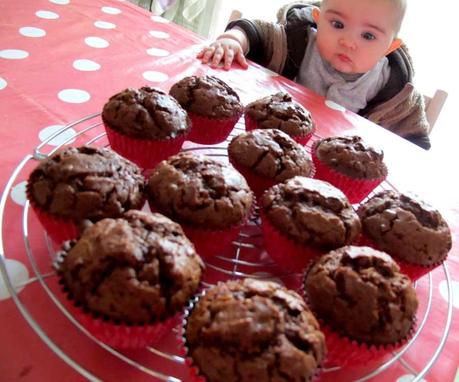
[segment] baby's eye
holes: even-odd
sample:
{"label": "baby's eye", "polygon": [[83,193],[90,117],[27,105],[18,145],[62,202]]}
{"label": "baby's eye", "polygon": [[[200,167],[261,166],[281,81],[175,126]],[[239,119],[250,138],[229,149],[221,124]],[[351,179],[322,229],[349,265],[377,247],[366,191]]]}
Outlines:
{"label": "baby's eye", "polygon": [[370,41],[375,39],[376,38],[372,33],[366,32],[362,34],[362,36],[365,40],[369,40]]}
{"label": "baby's eye", "polygon": [[343,29],[344,27],[343,23],[339,21],[334,20],[330,22],[332,23],[331,24],[333,28],[339,29]]}

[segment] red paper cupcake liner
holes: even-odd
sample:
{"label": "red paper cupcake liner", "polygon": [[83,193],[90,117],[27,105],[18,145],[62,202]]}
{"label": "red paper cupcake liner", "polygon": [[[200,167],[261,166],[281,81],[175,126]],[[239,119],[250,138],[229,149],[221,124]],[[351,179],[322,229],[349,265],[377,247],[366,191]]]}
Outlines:
{"label": "red paper cupcake liner", "polygon": [[170,332],[175,325],[176,320],[175,316],[169,318],[162,322],[151,324],[133,326],[125,324],[117,324],[98,318],[93,317],[90,313],[86,313],[77,307],[77,312],[75,316],[80,323],[95,337],[102,342],[112,347],[120,349],[139,349],[158,342],[166,335]]}
{"label": "red paper cupcake liner", "polygon": [[238,236],[247,219],[246,219],[240,224],[223,230],[213,230],[201,228],[195,228],[191,226],[183,224],[181,225],[186,235],[195,246],[197,252],[202,258],[206,259],[219,254],[232,244],[232,243]]}
{"label": "red paper cupcake liner", "polygon": [[382,182],[385,180],[386,176],[376,179],[356,179],[340,173],[328,166],[326,164],[319,160],[315,153],[315,145],[313,145],[311,154],[313,162],[315,166],[315,173],[314,178],[326,181],[338,188],[344,193],[352,204],[358,203],[362,200],[374,189]]}
{"label": "red paper cupcake liner", "polygon": [[407,337],[394,344],[382,345],[368,345],[349,339],[338,334],[329,327],[319,320],[321,330],[324,334],[326,339],[326,344],[328,351],[324,364],[325,367],[338,366],[347,367],[358,366],[383,357],[391,353],[404,346],[414,334],[415,330],[415,320]]}
{"label": "red paper cupcake liner", "polygon": [[[394,260],[399,265],[401,273],[407,275],[413,282],[418,280],[422,277],[430,272],[437,267],[441,265],[443,261],[429,266],[427,265],[420,265],[409,263],[399,259],[396,255],[389,254]],[[378,250],[383,251],[376,243],[367,236],[361,235],[358,241],[358,245],[371,247]]]}
{"label": "red paper cupcake liner", "polygon": [[107,135],[111,148],[119,154],[135,163],[144,170],[152,169],[161,161],[179,152],[188,134],[183,134],[173,139],[159,140],[146,140],[133,138],[117,132],[104,123]]}
{"label": "red paper cupcake liner", "polygon": [[254,193],[257,198],[259,198],[265,190],[278,183],[280,183],[274,179],[262,176],[257,174],[251,169],[246,167],[239,164],[230,157],[229,158],[230,163],[243,175],[247,182],[250,188]]}
{"label": "red paper cupcake liner", "polygon": [[192,113],[188,112],[188,114],[192,122],[192,127],[187,139],[195,143],[202,144],[216,144],[224,141],[228,136],[238,121],[241,115],[240,113],[231,118],[221,119],[212,119]]}
{"label": "red paper cupcake liner", "polygon": [[[291,135],[289,136],[293,139],[298,143],[304,146],[309,141],[313,134],[315,130],[315,126],[309,133],[305,135],[297,135],[293,136]],[[246,131],[248,131],[260,128],[260,124],[255,120],[251,118],[248,114],[244,114],[245,125]]]}
{"label": "red paper cupcake liner", "polygon": [[264,240],[265,248],[269,256],[277,263],[278,267],[284,271],[291,272],[301,272],[311,260],[323,254],[323,252],[311,247],[301,245],[296,243],[291,239],[279,232],[271,223],[268,218],[260,208],[260,214],[263,238]]}
{"label": "red paper cupcake liner", "polygon": [[77,227],[73,221],[69,219],[55,217],[48,213],[31,203],[31,206],[38,219],[50,237],[55,243],[59,245],[68,240],[71,240],[77,238],[79,234]]}

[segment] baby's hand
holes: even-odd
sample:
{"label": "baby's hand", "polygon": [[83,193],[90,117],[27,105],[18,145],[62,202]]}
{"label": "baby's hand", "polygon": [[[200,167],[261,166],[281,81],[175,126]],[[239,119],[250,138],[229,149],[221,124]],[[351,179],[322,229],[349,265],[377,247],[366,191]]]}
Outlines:
{"label": "baby's hand", "polygon": [[248,65],[241,46],[236,40],[229,38],[222,38],[217,40],[208,46],[203,48],[196,57],[201,59],[202,63],[209,64],[212,68],[216,68],[219,63],[223,61],[225,70],[229,70],[234,59],[245,69],[249,66]]}

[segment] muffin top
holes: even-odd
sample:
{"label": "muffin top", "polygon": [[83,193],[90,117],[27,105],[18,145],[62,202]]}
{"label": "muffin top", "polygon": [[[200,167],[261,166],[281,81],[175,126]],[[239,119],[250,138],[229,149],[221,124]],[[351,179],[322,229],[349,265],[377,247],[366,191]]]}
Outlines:
{"label": "muffin top", "polygon": [[168,93],[175,98],[186,111],[192,112],[198,115],[214,119],[223,118],[230,118],[241,114],[243,110],[238,94],[222,80],[213,76],[208,75],[204,76],[192,76],[186,77],[174,84]]}
{"label": "muffin top", "polygon": [[239,224],[249,215],[252,203],[253,196],[243,176],[230,165],[218,161],[206,156],[189,153],[179,153],[160,163],[154,170],[149,179],[147,187],[147,194],[150,202],[159,211],[177,222],[212,229],[222,229]]}
{"label": "muffin top", "polygon": [[285,133],[276,129],[256,129],[241,134],[232,139],[228,147],[229,156],[238,164],[251,169],[258,175],[281,181],[288,179],[296,175],[310,176],[313,168],[310,156],[304,147],[296,142]]}
{"label": "muffin top", "polygon": [[432,265],[440,262],[445,259],[452,246],[451,232],[446,222],[438,211],[414,195],[406,195],[390,190],[377,193],[365,203],[361,205],[358,211],[362,224],[363,233],[373,240],[379,248],[398,258],[407,262],[419,265]]}
{"label": "muffin top", "polygon": [[27,188],[28,199],[37,207],[57,217],[68,218],[78,221],[85,219],[95,221],[105,217],[120,217],[126,210],[142,208],[144,201],[143,191],[145,181],[138,167],[108,148],[95,148],[83,146],[84,147],[70,147],[57,152],[39,163],[29,176]]}
{"label": "muffin top", "polygon": [[360,222],[356,213],[343,193],[329,183],[320,180],[297,176],[266,190],[261,199],[261,207],[264,214],[272,225],[280,232],[298,243],[324,249],[333,249],[351,243],[360,233]]}
{"label": "muffin top", "polygon": [[413,325],[418,304],[417,296],[409,278],[400,272],[398,266],[388,254],[367,247],[345,246],[319,258],[306,274],[304,284],[305,295],[311,308],[318,318],[322,320],[334,330],[342,335],[360,342],[379,345],[384,344],[393,344],[407,337]]}
{"label": "muffin top", "polygon": [[310,112],[299,104],[292,100],[291,95],[280,92],[257,100],[247,105],[244,111],[249,117],[258,122],[260,128],[265,129],[278,129],[286,133],[291,136],[304,136],[312,132],[315,125]]}
{"label": "muffin top", "polygon": [[66,290],[74,301],[95,315],[100,315],[113,321],[139,325],[166,319],[181,310],[196,291],[200,282],[203,264],[200,258],[196,253],[193,245],[185,236],[180,226],[162,215],[131,210],[119,219],[103,219],[86,230],[78,241],[67,242],[57,264],[59,274]]}
{"label": "muffin top", "polygon": [[102,118],[107,125],[114,130],[120,133],[136,139],[155,140],[165,140],[175,138],[188,132],[192,125],[186,112],[174,98],[159,90],[148,86],[144,86],[139,89],[128,88],[117,94],[113,95],[103,107]]}
{"label": "muffin top", "polygon": [[360,136],[343,136],[341,137],[330,137],[321,139],[314,144],[313,150],[318,159],[326,164],[338,172],[354,178],[373,179],[378,179],[387,175],[387,169],[383,161],[384,155],[382,151],[374,148],[366,143]]}
{"label": "muffin top", "polygon": [[230,281],[218,284],[208,290],[204,296],[200,298],[187,320],[185,331],[186,346],[194,362],[209,382],[232,381],[310,381],[325,354],[325,340],[317,322],[299,295],[272,282],[245,279],[241,281]]}

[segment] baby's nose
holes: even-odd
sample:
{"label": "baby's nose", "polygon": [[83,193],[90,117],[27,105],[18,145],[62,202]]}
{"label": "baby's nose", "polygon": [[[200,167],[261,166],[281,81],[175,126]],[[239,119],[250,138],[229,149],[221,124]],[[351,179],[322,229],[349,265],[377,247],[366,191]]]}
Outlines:
{"label": "baby's nose", "polygon": [[348,36],[344,37],[341,37],[339,41],[340,44],[344,47],[348,49],[354,50],[356,49],[356,45],[355,40]]}

